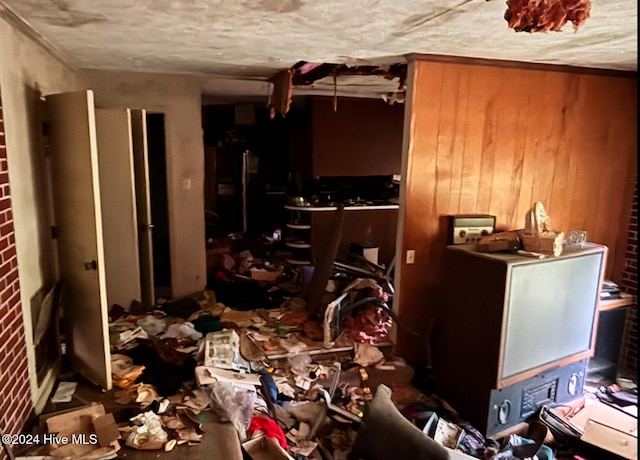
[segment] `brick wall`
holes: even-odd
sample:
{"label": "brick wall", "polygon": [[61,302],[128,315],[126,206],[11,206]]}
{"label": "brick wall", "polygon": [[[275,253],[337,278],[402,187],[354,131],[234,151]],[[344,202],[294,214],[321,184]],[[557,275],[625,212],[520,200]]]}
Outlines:
{"label": "brick wall", "polygon": [[7,434],[20,434],[32,409],[27,358],[19,284],[9,181],[1,95],[0,96],[0,429]]}
{"label": "brick wall", "polygon": [[[637,382],[637,301],[636,305],[629,307],[627,311],[627,316],[619,364],[619,374],[624,377],[630,378]],[[637,259],[638,255],[637,236],[637,179],[633,199],[631,219],[630,219],[627,243],[626,258],[626,262],[620,285],[623,290],[637,297]]]}

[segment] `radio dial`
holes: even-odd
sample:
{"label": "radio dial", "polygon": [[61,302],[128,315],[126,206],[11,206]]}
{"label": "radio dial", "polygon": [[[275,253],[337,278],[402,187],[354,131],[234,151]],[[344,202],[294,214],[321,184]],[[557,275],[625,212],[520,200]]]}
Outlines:
{"label": "radio dial", "polygon": [[575,373],[573,373],[570,378],[569,377],[567,392],[568,390],[569,395],[574,396],[576,395],[578,389],[579,383],[579,376]]}
{"label": "radio dial", "polygon": [[498,407],[498,416],[497,416],[499,424],[503,425],[507,423],[511,410],[511,404],[510,400],[506,399],[507,400],[502,401],[500,405]]}
{"label": "radio dial", "polygon": [[484,236],[486,236],[490,233],[485,229],[481,231],[481,235]]}
{"label": "radio dial", "polygon": [[466,236],[466,232],[465,230],[460,230],[459,235],[461,237],[462,237]]}

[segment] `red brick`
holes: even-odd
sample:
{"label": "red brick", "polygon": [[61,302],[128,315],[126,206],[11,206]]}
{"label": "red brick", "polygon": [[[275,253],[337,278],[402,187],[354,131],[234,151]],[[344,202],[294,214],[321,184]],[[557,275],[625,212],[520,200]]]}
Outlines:
{"label": "red brick", "polygon": [[0,277],[4,277],[8,275],[11,270],[11,264],[9,260],[8,262],[2,263],[0,266]]}
{"label": "red brick", "polygon": [[16,317],[16,313],[14,309],[11,309],[2,319],[3,327],[9,326],[13,321]]}
{"label": "red brick", "polygon": [[15,306],[18,313],[21,318],[22,316],[21,312],[20,295],[19,288],[16,288],[18,289],[12,287],[13,293],[13,295],[9,300],[10,305]]}
{"label": "red brick", "polygon": [[0,393],[5,394],[7,394],[6,390],[5,392],[4,390],[8,388],[8,384],[10,377],[10,373],[4,369],[3,368],[3,373],[0,377]]}
{"label": "red brick", "polygon": [[[0,302],[8,302],[8,301],[11,297],[13,294],[13,289],[14,288],[10,287],[9,288],[3,291],[1,295],[0,293]],[[11,305],[10,303],[7,305]]]}
{"label": "red brick", "polygon": [[[0,211],[2,211],[11,207],[11,199],[7,197],[0,199]],[[0,174],[1,177],[4,174]]]}
{"label": "red brick", "polygon": [[6,248],[6,250],[2,251],[2,258],[3,262],[7,260],[16,256],[16,251],[15,246],[11,246],[13,247]]}
{"label": "red brick", "polygon": [[14,270],[10,272],[5,279],[5,280],[7,284],[11,284],[17,281],[18,279],[18,274],[17,270]]}
{"label": "red brick", "polygon": [[[3,350],[4,355],[1,361],[0,362],[0,367],[3,371],[8,370],[10,369],[10,365],[13,359],[13,357],[11,353]],[[12,377],[10,373],[9,374],[9,379],[13,378]]]}
{"label": "red brick", "polygon": [[[4,326],[8,326],[9,322],[5,322],[5,317],[1,317],[3,318],[0,318],[0,324],[2,324],[2,328],[3,330],[1,335],[0,333],[0,350],[3,350],[7,341],[11,335],[12,331]],[[0,373],[4,372],[4,369],[0,369]]]}
{"label": "red brick", "polygon": [[[7,410],[13,421],[13,417],[18,409],[18,401],[14,399],[12,394],[12,399],[10,404]],[[14,426],[13,430],[17,424],[14,422],[11,424],[14,425]]]}
{"label": "red brick", "polygon": [[[1,226],[0,227],[0,235],[5,235],[10,237],[13,234],[14,230],[12,223],[7,223]],[[0,203],[5,202],[9,202],[9,206],[10,204],[10,200],[4,199],[5,200],[0,200]],[[10,239],[9,237],[9,241],[10,243]]]}
{"label": "red brick", "polygon": [[[28,377],[28,370],[27,359],[26,350],[26,346],[27,345],[23,346],[23,350],[17,356],[21,356],[25,359],[20,359],[17,371],[19,374],[24,375]],[[26,385],[27,379],[24,384]],[[24,341],[23,339],[23,343],[24,345]]]}
{"label": "red brick", "polygon": [[18,334],[12,334],[9,339],[6,343],[5,345],[5,349],[10,350],[14,350],[15,352],[16,346],[17,348],[19,337],[18,339]]}

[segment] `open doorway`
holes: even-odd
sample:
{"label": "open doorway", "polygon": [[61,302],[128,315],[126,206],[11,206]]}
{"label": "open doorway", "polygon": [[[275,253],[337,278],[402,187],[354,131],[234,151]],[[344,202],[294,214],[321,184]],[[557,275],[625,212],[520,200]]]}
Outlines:
{"label": "open doorway", "polygon": [[147,113],[147,130],[149,173],[149,183],[151,214],[153,218],[153,234],[152,243],[154,283],[156,298],[171,298],[172,293],[171,286],[171,270],[169,236],[168,202],[167,183],[165,134],[165,116],[161,113]]}
{"label": "open doorway", "polygon": [[286,188],[288,176],[288,128],[285,119],[279,115],[271,116],[270,110],[261,102],[240,102],[203,105],[202,109],[205,152],[205,210],[207,238],[214,238],[235,233],[243,233],[252,237],[270,236],[285,223],[287,216],[284,206],[286,202]]}

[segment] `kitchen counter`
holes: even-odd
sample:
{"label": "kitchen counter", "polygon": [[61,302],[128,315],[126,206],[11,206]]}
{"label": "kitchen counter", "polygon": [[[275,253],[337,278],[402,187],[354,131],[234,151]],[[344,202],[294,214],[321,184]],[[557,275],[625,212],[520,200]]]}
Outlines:
{"label": "kitchen counter", "polygon": [[[388,204],[359,205],[350,205],[342,207],[346,211],[353,211],[376,210],[395,210],[399,209],[399,204]],[[285,205],[286,209],[294,211],[309,212],[316,212],[335,211],[339,209],[339,206],[299,206]]]}

